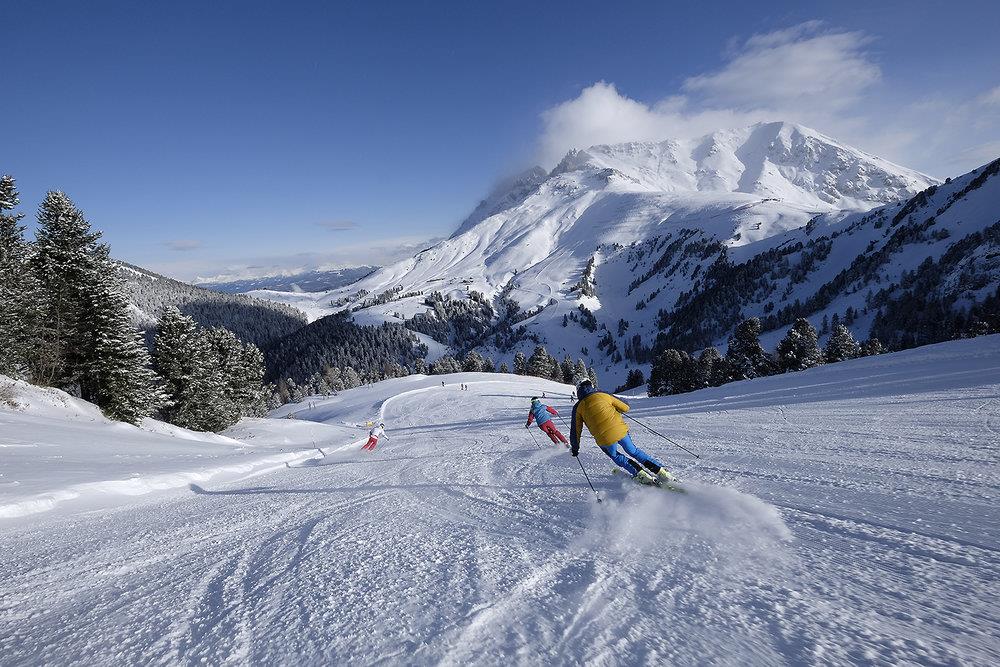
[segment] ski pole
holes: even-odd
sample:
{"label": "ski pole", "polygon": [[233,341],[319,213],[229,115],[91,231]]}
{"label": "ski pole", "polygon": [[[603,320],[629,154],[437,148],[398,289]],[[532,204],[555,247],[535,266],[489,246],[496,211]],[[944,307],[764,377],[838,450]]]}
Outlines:
{"label": "ski pole", "polygon": [[700,459],[700,455],[662,434],[654,430],[644,423],[623,412],[623,416],[638,424],[655,435],[660,437],[695,457],[696,459]]}
{"label": "ski pole", "polygon": [[579,464],[590,487],[594,492],[598,503],[601,503],[602,501],[599,494],[596,490],[591,481],[579,457],[575,457]]}
{"label": "ski pole", "polygon": [[530,436],[534,443],[535,443],[536,449],[540,447],[539,446],[537,440],[534,436],[529,427],[527,430],[528,430]]}

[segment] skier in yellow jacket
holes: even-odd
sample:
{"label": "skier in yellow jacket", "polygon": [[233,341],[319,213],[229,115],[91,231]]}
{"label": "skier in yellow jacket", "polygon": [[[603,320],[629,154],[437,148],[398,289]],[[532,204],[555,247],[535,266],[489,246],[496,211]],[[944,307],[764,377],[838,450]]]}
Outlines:
{"label": "skier in yellow jacket", "polygon": [[584,423],[602,450],[618,465],[627,471],[636,481],[646,484],[654,483],[657,477],[666,482],[674,481],[674,477],[662,464],[634,445],[631,439],[628,427],[621,415],[629,411],[629,406],[614,396],[596,390],[590,380],[585,380],[577,386],[579,401],[574,405],[570,438],[572,456],[578,456],[582,429]]}

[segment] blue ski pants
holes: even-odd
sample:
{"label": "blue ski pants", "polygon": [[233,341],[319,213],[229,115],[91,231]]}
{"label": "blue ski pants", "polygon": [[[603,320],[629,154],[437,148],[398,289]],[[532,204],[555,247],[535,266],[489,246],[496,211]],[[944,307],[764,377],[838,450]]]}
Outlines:
{"label": "blue ski pants", "polygon": [[[628,433],[616,443],[600,447],[604,452],[618,465],[634,476],[638,471],[630,457],[652,471],[656,472],[663,467],[661,463],[634,445]],[[628,456],[619,451],[620,447]]]}

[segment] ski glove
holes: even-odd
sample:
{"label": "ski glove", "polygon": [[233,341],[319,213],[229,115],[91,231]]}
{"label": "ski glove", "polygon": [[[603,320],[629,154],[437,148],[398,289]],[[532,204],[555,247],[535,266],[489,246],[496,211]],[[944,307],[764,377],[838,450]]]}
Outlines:
{"label": "ski glove", "polygon": [[574,457],[578,457],[579,451],[579,447],[575,447],[571,449],[571,455]]}

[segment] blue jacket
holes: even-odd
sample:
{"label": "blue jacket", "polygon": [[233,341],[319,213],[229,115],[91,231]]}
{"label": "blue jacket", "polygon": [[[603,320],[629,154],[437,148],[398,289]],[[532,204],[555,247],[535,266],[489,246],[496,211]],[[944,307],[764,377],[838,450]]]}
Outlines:
{"label": "blue jacket", "polygon": [[531,424],[533,420],[536,421],[539,427],[545,423],[552,420],[552,415],[558,414],[554,409],[540,402],[533,404],[529,410],[527,425]]}

